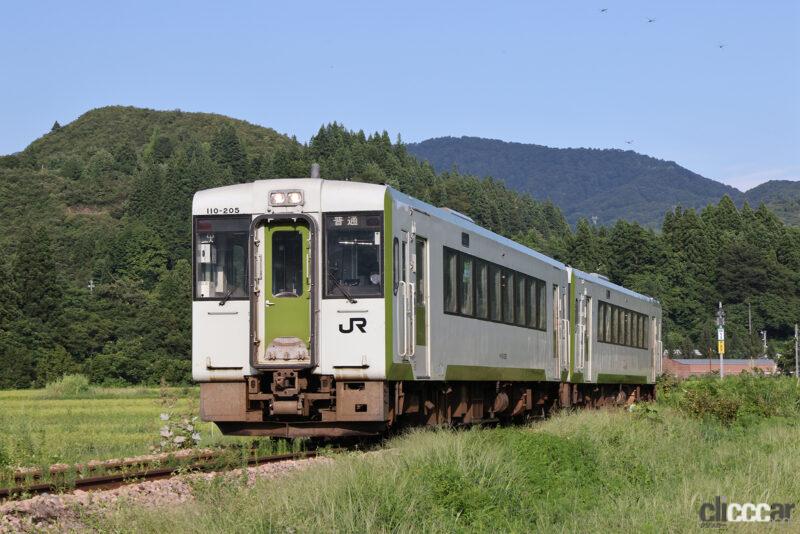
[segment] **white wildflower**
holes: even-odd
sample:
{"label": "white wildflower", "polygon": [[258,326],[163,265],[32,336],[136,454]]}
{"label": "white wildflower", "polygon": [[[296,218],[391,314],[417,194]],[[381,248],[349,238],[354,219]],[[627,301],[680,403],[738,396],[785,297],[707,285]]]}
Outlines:
{"label": "white wildflower", "polygon": [[167,421],[170,419],[170,415],[167,413],[161,413],[160,415],[160,419],[163,421]]}

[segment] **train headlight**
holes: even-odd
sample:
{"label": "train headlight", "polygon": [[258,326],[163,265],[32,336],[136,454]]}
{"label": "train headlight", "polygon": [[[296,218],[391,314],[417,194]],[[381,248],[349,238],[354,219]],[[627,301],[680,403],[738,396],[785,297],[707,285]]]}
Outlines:
{"label": "train headlight", "polygon": [[269,202],[271,206],[295,206],[303,204],[303,195],[302,191],[272,191],[269,195]]}

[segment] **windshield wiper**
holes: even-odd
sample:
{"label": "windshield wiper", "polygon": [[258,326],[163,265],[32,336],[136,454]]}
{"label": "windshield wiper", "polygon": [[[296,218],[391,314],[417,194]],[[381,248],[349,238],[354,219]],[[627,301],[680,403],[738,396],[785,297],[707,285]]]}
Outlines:
{"label": "windshield wiper", "polygon": [[341,282],[335,275],[333,270],[329,270],[329,276],[335,285],[340,290],[343,295],[350,303],[354,304],[357,302],[351,295]]}
{"label": "windshield wiper", "polygon": [[236,287],[235,286],[230,288],[219,302],[219,306],[224,306],[231,296],[234,291],[235,291]]}

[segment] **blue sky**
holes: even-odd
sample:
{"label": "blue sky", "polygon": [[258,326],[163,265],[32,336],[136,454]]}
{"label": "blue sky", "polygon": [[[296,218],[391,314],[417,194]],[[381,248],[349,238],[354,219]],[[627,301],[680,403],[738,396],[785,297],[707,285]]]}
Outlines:
{"label": "blue sky", "polygon": [[621,0],[492,2],[342,2],[127,2],[4,2],[0,23],[3,80],[0,86],[0,153],[16,152],[49,129],[55,119],[64,124],[91,108],[114,104],[223,113],[307,139],[324,123],[336,120],[353,129],[385,130],[410,142],[443,135],[470,135],[563,147],[630,148],[659,158],[673,160],[705,176],[745,189],[769,179],[800,179],[800,1]]}

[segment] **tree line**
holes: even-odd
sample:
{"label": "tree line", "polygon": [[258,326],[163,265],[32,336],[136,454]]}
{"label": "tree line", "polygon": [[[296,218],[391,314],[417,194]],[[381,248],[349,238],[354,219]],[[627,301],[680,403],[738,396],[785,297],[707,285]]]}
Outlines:
{"label": "tree line", "polygon": [[[713,310],[720,299],[728,310],[729,355],[748,356],[758,352],[757,330],[766,329],[772,339],[769,351],[787,353],[790,326],[800,317],[800,235],[764,207],[738,209],[728,197],[698,212],[678,208],[666,214],[661,233],[622,220],[609,227],[597,227],[582,219],[572,230],[556,206],[513,191],[497,180],[448,172],[438,173],[409,154],[399,138],[393,142],[386,132],[367,135],[335,123],[323,126],[307,144],[285,142],[260,151],[249,150],[234,124],[219,125],[208,138],[154,127],[142,147],[124,140],[111,147],[48,159],[40,153],[0,157],[0,215],[10,223],[0,239],[0,343],[0,388],[40,386],[65,373],[83,372],[95,383],[110,385],[190,381],[191,318],[191,198],[196,190],[267,178],[307,176],[312,162],[320,163],[323,178],[385,183],[427,202],[464,212],[479,224],[586,271],[607,274],[612,281],[659,298],[664,308],[665,347],[689,355],[696,349],[705,355],[714,338]],[[754,335],[747,333],[747,303],[751,306]],[[68,125],[48,135],[65,135]]]}

